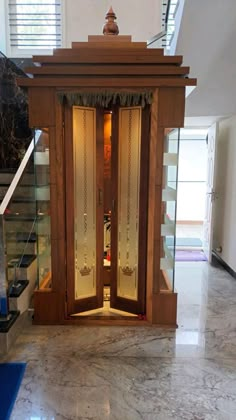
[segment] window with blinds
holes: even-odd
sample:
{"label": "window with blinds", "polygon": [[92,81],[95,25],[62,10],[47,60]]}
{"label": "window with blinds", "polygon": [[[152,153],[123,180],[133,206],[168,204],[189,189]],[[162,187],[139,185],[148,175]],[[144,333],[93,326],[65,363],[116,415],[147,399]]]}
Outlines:
{"label": "window with blinds", "polygon": [[21,51],[26,50],[30,52],[29,50],[49,50],[55,48],[61,47],[62,43],[62,33],[61,10],[61,0],[8,0],[9,30],[9,34],[11,51]]}

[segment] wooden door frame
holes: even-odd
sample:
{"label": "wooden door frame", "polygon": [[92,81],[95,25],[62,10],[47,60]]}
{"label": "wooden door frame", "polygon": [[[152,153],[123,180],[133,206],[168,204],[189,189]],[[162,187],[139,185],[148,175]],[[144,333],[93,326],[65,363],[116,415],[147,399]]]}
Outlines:
{"label": "wooden door frame", "polygon": [[[139,194],[140,196],[138,254],[139,261],[138,270],[138,297],[137,301],[128,300],[117,296],[117,257],[118,223],[117,219],[118,203],[117,199],[118,195],[118,169],[119,125],[119,106],[113,106],[112,131],[112,153],[112,190],[113,210],[111,216],[112,233],[111,238],[111,252],[112,256],[111,273],[111,307],[137,314],[140,313],[144,314],[146,310],[146,276],[147,254],[147,225],[148,203],[148,181],[149,159],[150,127],[150,107],[146,106],[142,111],[141,124],[141,144],[140,179]],[[103,305],[102,299],[103,293],[103,283],[101,280],[103,273],[103,255],[99,254],[98,249],[103,250],[103,206],[99,206],[100,196],[99,189],[103,197],[104,190],[103,185],[103,165],[101,165],[102,170],[97,172],[97,216],[100,221],[96,225],[97,249],[96,263],[98,272],[97,279],[97,296],[78,301],[77,309],[75,311],[75,304],[72,304],[74,293],[74,249],[70,245],[74,240],[74,205],[73,140],[73,125],[72,118],[73,112],[72,107],[65,105],[65,131],[67,135],[67,139],[65,142],[65,175],[66,179],[65,186],[66,210],[66,239],[67,245],[66,249],[67,273],[66,285],[67,289],[67,315],[78,312],[88,311],[95,308]],[[103,109],[96,107],[96,147],[97,161],[101,162],[104,157],[104,126]]]}
{"label": "wooden door frame", "polygon": [[[100,320],[82,320],[78,317],[68,317],[66,305],[66,251],[68,244],[66,243],[65,228],[66,219],[65,214],[65,190],[66,186],[65,171],[65,150],[64,143],[69,140],[69,132],[66,131],[66,139],[64,133],[64,106],[58,100],[57,94],[61,89],[30,87],[31,100],[29,105],[32,125],[36,127],[50,127],[50,192],[52,200],[51,211],[52,257],[52,288],[47,290],[34,290],[34,324],[100,324]],[[153,90],[153,99],[151,107],[151,126],[149,160],[148,206],[147,263],[146,288],[146,310],[147,322],[164,326],[176,327],[176,317],[177,293],[160,292],[160,248],[159,243],[161,231],[161,210],[162,202],[161,197],[162,191],[163,153],[164,131],[166,127],[183,127],[184,119],[185,88],[173,86],[166,87],[158,86]],[[120,324],[143,325],[144,321],[116,319],[102,321],[103,325]],[[48,122],[48,115],[53,116],[53,122]],[[141,88],[134,88],[138,93]],[[40,114],[41,109],[45,118]],[[79,89],[77,86],[71,90]],[[51,112],[53,108],[55,112]]]}

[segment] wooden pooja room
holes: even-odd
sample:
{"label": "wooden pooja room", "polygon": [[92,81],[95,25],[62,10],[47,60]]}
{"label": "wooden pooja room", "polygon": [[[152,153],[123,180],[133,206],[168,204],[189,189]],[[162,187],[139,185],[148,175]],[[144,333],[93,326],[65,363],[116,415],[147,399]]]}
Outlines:
{"label": "wooden pooja room", "polygon": [[47,233],[50,240],[50,253],[37,289],[34,293],[34,324],[111,324],[177,326],[177,295],[174,284],[175,223],[176,207],[179,128],[184,126],[185,98],[186,86],[196,85],[196,79],[188,78],[189,68],[182,66],[183,56],[165,56],[163,49],[147,48],[146,42],[132,42],[131,36],[119,35],[114,13],[111,8],[108,13],[103,35],[89,36],[87,42],[73,42],[71,48],[55,49],[52,56],[33,56],[34,66],[24,69],[30,77],[18,79],[18,84],[23,88],[27,88],[29,101],[29,124],[36,132],[41,131],[42,146],[49,150],[50,205],[47,216]]}

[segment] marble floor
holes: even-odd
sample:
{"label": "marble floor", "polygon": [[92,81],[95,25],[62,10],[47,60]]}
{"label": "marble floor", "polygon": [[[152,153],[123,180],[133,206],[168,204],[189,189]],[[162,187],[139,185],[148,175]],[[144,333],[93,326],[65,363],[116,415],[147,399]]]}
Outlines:
{"label": "marble floor", "polygon": [[178,312],[179,329],[175,330],[144,327],[33,326],[29,324],[18,338],[14,347],[3,360],[28,362],[26,371],[12,415],[11,420],[86,420],[90,419],[103,420],[170,420],[236,420],[236,280],[221,268],[209,266],[205,261],[195,263],[176,263],[176,287],[179,293]]}

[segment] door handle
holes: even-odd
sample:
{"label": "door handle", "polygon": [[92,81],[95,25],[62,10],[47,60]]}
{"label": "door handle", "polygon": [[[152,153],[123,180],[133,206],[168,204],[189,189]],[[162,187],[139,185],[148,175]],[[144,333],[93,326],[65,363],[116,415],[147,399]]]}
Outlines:
{"label": "door handle", "polygon": [[116,202],[115,199],[112,199],[112,212],[115,213],[115,206]]}
{"label": "door handle", "polygon": [[218,197],[218,195],[216,191],[213,191],[205,193],[210,196],[211,196],[211,201],[215,201]]}

